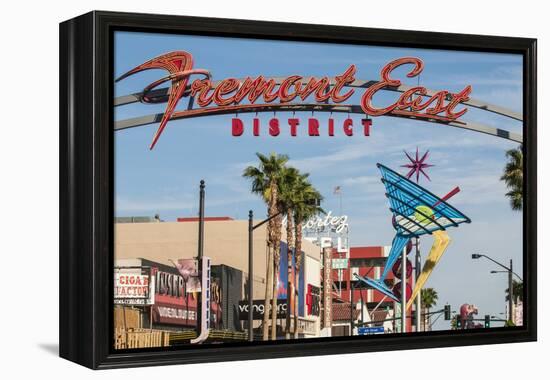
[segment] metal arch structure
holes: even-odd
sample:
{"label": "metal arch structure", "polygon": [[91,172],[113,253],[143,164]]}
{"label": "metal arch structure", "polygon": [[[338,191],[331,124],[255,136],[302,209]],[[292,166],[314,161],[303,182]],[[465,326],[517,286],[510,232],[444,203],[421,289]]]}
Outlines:
{"label": "metal arch structure", "polygon": [[[190,96],[192,90],[188,84],[181,97],[189,96],[188,106],[182,110],[174,112],[170,120],[186,119],[210,115],[221,115],[241,113],[278,112],[298,112],[307,111],[356,114],[366,115],[359,105],[347,104],[312,103],[276,103],[235,105],[200,108],[193,108],[194,98]],[[498,137],[521,143],[523,142],[522,134],[473,122],[440,120],[436,117],[432,118],[418,118],[412,115],[404,115],[388,114],[383,116],[401,117],[465,129]],[[504,117],[523,122],[523,115],[506,108],[476,99],[470,99],[463,102],[464,105],[499,115]],[[115,121],[114,126],[115,131],[158,123],[162,120],[163,113],[149,115]],[[166,87],[152,90],[147,93],[148,103],[165,103],[168,99],[169,88]],[[145,93],[139,92],[118,97],[114,99],[114,106],[117,107],[140,102]],[[345,87],[361,88],[366,89],[378,82],[374,80],[364,80],[356,79]],[[410,90],[413,86],[401,85],[397,87],[387,87],[382,90],[403,93]],[[274,77],[275,84],[279,85],[284,81],[285,77]],[[427,89],[425,96],[429,97],[437,93],[436,90]],[[336,84],[336,78],[330,77],[330,85]],[[218,85],[223,81],[213,81],[212,88]],[[302,77],[306,81],[314,77]],[[243,79],[238,79],[242,84]]]}

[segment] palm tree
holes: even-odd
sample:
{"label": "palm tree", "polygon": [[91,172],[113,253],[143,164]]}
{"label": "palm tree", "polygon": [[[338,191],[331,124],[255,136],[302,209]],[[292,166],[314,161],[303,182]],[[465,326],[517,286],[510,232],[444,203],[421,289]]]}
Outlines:
{"label": "palm tree", "polygon": [[287,219],[286,228],[287,250],[287,307],[285,329],[285,335],[286,339],[290,339],[290,332],[292,292],[292,268],[294,244],[294,223],[293,211],[299,201],[298,184],[307,178],[308,174],[301,174],[296,168],[290,167],[286,167],[281,177],[279,185],[279,202],[280,208],[285,214]]}
{"label": "palm tree", "polygon": [[426,322],[430,320],[430,316],[429,315],[430,309],[436,305],[438,298],[438,294],[436,290],[432,288],[426,288],[421,290],[421,303],[422,307],[421,308],[424,315],[423,321],[424,327],[424,331],[426,331]]}
{"label": "palm tree", "polygon": [[[260,162],[258,167],[252,166],[247,167],[243,173],[243,177],[250,179],[252,182],[252,193],[259,194],[267,204],[268,208],[268,218],[273,217],[279,213],[278,200],[278,183],[288,160],[288,156],[272,153],[268,156],[258,153],[256,154]],[[269,334],[269,309],[270,301],[273,300],[272,305],[272,316],[275,315],[275,318],[272,317],[272,339],[275,339],[276,321],[276,289],[277,283],[275,275],[278,270],[280,255],[281,220],[280,216],[274,218],[269,221],[267,226],[268,238],[268,254],[266,276],[266,285],[264,305],[263,326],[263,340],[268,340]]]}
{"label": "palm tree", "polygon": [[514,210],[522,210],[523,202],[523,156],[522,147],[521,145],[515,149],[507,150],[506,155],[508,161],[505,167],[504,172],[500,179],[505,182],[506,186],[509,190],[506,194],[510,201],[511,208]]}
{"label": "palm tree", "polygon": [[[295,236],[295,273],[299,274],[301,269],[302,257],[302,246],[303,236],[302,231],[303,223],[312,217],[320,213],[325,213],[323,209],[319,207],[320,202],[323,198],[321,194],[304,178],[301,178],[296,188],[296,192],[299,202],[295,203],[294,214]],[[294,308],[295,312],[294,319],[294,339],[298,338],[298,309],[299,289],[297,286],[294,301]],[[316,202],[311,202],[312,199]]]}
{"label": "palm tree", "polygon": [[[512,280],[513,298],[513,303],[517,305],[518,301],[523,301],[523,282],[519,282],[515,280]],[[509,301],[509,289],[508,287],[505,291],[506,295],[506,301]]]}

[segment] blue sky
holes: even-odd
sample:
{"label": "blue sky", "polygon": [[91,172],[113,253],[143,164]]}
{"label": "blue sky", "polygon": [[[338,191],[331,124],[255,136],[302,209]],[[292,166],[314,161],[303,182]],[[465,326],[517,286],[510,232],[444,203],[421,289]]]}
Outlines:
{"label": "blue sky", "polygon": [[[436,194],[443,195],[458,185],[462,190],[449,201],[471,218],[472,223],[448,230],[452,243],[426,285],[439,292],[439,307],[448,302],[456,309],[463,303],[473,303],[479,307],[481,317],[485,314],[497,315],[504,310],[504,290],[507,286],[507,275],[489,273],[494,267],[490,262],[470,259],[471,253],[480,252],[506,263],[512,257],[516,271],[521,274],[522,227],[521,213],[511,211],[504,195],[506,190],[499,178],[505,163],[505,151],[516,147],[517,143],[487,135],[429,123],[388,117],[375,118],[370,137],[363,137],[360,132],[349,138],[337,128],[335,137],[307,137],[304,132],[293,138],[285,128],[277,138],[267,136],[253,137],[250,128],[240,137],[231,137],[231,115],[206,117],[169,122],[153,151],[148,148],[158,124],[116,132],[115,144],[116,216],[160,214],[164,220],[171,221],[180,216],[196,215],[198,206],[198,183],[203,178],[207,185],[206,212],[212,216],[225,215],[244,220],[250,208],[259,216],[265,216],[265,205],[249,191],[250,184],[240,176],[244,168],[255,163],[255,152],[288,154],[291,159],[290,163],[310,175],[311,181],[325,197],[323,208],[339,213],[339,198],[333,194],[334,186],[341,185],[343,190],[343,212],[349,216],[351,246],[390,245],[394,234],[388,205],[376,166],[377,162],[406,173],[399,166],[407,162],[403,151],[430,150],[430,181],[423,179],[420,183]],[[357,65],[357,79],[378,79],[380,70],[388,61],[405,56],[417,56],[425,62],[425,69],[419,78],[404,78],[405,68],[399,68],[394,75],[410,86],[418,84],[429,88],[458,91],[468,84],[473,86],[472,97],[522,112],[522,56],[515,55],[344,45],[117,32],[115,36],[115,77],[160,54],[175,50],[186,50],[194,56],[194,68],[210,69],[214,80],[230,77],[302,75],[333,76],[341,74],[351,64]],[[167,74],[160,70],[148,70],[115,84],[115,96],[141,91],[143,87]],[[522,123],[470,108],[464,119],[521,133]],[[164,112],[165,105],[136,104],[116,108],[115,120]],[[431,246],[431,237],[421,239],[423,259]],[[328,114],[315,113],[324,131]],[[254,114],[239,115],[249,128]],[[303,126],[311,113],[296,113]],[[388,94],[375,99],[381,104],[396,96]],[[291,113],[276,113],[284,125]],[[348,116],[335,113],[336,127]],[[272,114],[259,114],[261,121],[265,126]],[[357,90],[350,102],[357,103],[362,90]],[[436,328],[448,328],[448,322],[436,323]],[[354,124],[360,125],[360,115],[354,115]],[[179,107],[187,106],[183,99]]]}

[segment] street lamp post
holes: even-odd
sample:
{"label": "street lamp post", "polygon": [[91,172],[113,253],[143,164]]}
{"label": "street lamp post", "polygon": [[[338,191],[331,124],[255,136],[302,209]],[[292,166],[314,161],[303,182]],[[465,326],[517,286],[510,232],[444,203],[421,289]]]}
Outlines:
{"label": "street lamp post", "polygon": [[515,275],[522,281],[521,277],[513,271],[513,262],[511,258],[509,268],[486,255],[482,254],[472,254],[472,259],[478,259],[484,257],[489,260],[501,267],[505,269],[505,271],[491,271],[491,273],[508,273],[508,293],[509,298],[508,303],[508,307],[509,321],[512,322],[513,320],[513,275]]}
{"label": "street lamp post", "polygon": [[[202,263],[204,252],[204,231],[205,211],[204,207],[205,197],[205,181],[201,179],[199,189],[199,214],[198,237],[198,246],[197,261],[199,278],[200,278],[202,282]],[[198,292],[197,309],[197,336],[200,336],[201,332],[202,320],[202,301],[204,294],[204,292],[208,291],[204,289],[205,284],[201,284],[202,292]]]}
{"label": "street lamp post", "polygon": [[248,339],[251,343],[253,340],[253,211],[249,209],[248,222],[248,269],[249,267],[248,274],[248,305],[249,309],[248,318]]}

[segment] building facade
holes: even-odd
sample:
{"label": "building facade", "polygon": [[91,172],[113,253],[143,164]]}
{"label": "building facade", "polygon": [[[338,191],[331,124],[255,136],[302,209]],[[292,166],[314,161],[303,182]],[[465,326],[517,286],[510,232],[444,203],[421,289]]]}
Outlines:
{"label": "building facade", "polygon": [[[197,321],[197,295],[184,289],[184,281],[174,264],[183,259],[191,259],[198,254],[198,218],[178,218],[178,222],[161,222],[159,218],[134,218],[122,218],[119,223],[115,223],[115,265],[118,271],[128,271],[137,268],[152,268],[155,287],[154,302],[149,308],[136,306],[137,309],[143,309],[142,326],[155,326],[160,329],[180,331],[195,328]],[[236,220],[226,217],[206,217],[205,222],[204,256],[211,259],[211,297],[210,324],[215,330],[246,331],[247,314],[240,309],[248,308],[248,221]],[[319,336],[318,307],[314,306],[315,291],[320,285],[320,257],[319,248],[305,240],[302,245],[303,254],[300,273],[291,273],[294,292],[290,292],[292,300],[294,294],[298,293],[298,329],[300,338]],[[254,273],[253,302],[263,305],[267,259],[266,224],[255,230],[253,238],[254,264]],[[287,290],[287,248],[284,234],[281,243],[281,269],[278,281],[278,295],[280,306],[286,310]],[[262,317],[255,315],[254,329],[258,331]],[[278,331],[284,331],[285,317],[278,320]]]}
{"label": "building facade", "polygon": [[[349,306],[353,302],[354,310],[358,310],[354,321],[356,326],[384,326],[386,332],[396,331],[396,323],[400,325],[400,321],[387,321],[399,314],[400,305],[354,277],[354,274],[375,279],[379,279],[386,261],[391,246],[366,246],[362,247],[350,247],[349,252],[345,255],[333,248],[333,260],[338,260],[336,266],[342,269],[332,269],[333,293],[333,304],[345,303]],[[386,278],[386,284],[391,288],[400,281],[391,271]],[[411,331],[411,318],[407,318],[406,331]],[[350,312],[340,312],[341,316],[347,316],[347,323],[351,324],[349,318]],[[413,276],[407,279],[407,284],[413,288]],[[345,318],[341,317],[340,324]]]}

